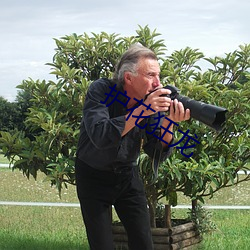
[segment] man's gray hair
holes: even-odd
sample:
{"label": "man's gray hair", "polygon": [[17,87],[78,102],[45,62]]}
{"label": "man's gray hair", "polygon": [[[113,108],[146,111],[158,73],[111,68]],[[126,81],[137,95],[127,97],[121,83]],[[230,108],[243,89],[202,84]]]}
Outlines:
{"label": "man's gray hair", "polygon": [[116,69],[114,73],[113,80],[119,84],[117,85],[124,85],[124,73],[126,72],[130,72],[135,75],[137,74],[137,66],[139,59],[147,58],[155,60],[157,60],[157,56],[156,55],[153,51],[148,48],[145,47],[138,43],[130,46],[130,47],[122,56],[120,60],[116,66]]}

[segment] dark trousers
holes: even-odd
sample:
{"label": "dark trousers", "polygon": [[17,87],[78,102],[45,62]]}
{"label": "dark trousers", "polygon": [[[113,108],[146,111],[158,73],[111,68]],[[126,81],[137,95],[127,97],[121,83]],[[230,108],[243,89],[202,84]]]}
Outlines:
{"label": "dark trousers", "polygon": [[128,242],[130,250],[153,250],[148,210],[143,184],[139,176],[138,170],[137,166],[120,173],[101,171],[91,168],[79,160],[76,161],[76,176],[77,192],[81,207],[82,214],[87,233],[89,244],[91,250],[113,250],[114,248],[113,244],[112,225],[110,210],[111,206],[113,205],[128,234]]}

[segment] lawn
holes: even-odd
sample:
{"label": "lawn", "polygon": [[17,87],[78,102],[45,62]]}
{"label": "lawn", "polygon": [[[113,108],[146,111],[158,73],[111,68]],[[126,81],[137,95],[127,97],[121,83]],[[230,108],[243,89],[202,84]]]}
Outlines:
{"label": "lawn", "polygon": [[[19,249],[26,250],[80,250],[89,249],[87,244],[86,235],[79,207],[48,207],[26,206],[14,206],[0,205],[0,250],[7,250]],[[37,181],[32,178],[29,180],[25,177],[17,169],[13,172],[7,168],[0,168],[0,185],[1,189],[0,196],[0,201],[22,201],[45,202],[69,202],[78,203],[75,187],[70,185],[67,190],[63,190],[62,199],[59,198],[56,188],[50,187],[50,183],[44,181],[44,175],[40,174]],[[250,245],[250,210],[210,210],[213,214],[212,219],[217,226],[217,230],[210,234],[205,235],[204,239],[199,249],[210,250],[216,249],[221,250],[248,250]],[[207,200],[205,204],[220,205],[250,205],[250,188],[249,183],[242,183],[237,186],[225,189],[217,193],[212,200]],[[182,209],[173,209],[176,217],[184,215],[186,211]],[[189,204],[189,201],[183,197],[180,197],[179,204]]]}

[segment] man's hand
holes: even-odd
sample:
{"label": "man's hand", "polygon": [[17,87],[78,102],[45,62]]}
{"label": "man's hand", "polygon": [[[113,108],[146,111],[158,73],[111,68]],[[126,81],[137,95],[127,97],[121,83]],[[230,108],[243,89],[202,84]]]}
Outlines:
{"label": "man's hand", "polygon": [[[148,95],[144,103],[147,105],[151,104],[151,108],[157,112],[165,112],[169,111],[169,113],[168,118],[173,121],[175,122],[179,122],[187,120],[191,119],[190,118],[190,110],[188,109],[184,110],[183,104],[176,99],[172,101],[169,97],[164,96],[164,97],[160,95],[167,95],[172,93],[169,89],[160,88]],[[151,115],[155,112],[149,110],[147,111],[145,110],[144,114]]]}
{"label": "man's hand", "polygon": [[188,109],[185,110],[183,104],[176,99],[172,101],[170,106],[168,118],[173,121],[175,122],[179,122],[183,121],[191,119],[190,118],[190,110]]}
{"label": "man's hand", "polygon": [[151,108],[156,111],[155,112],[148,110],[147,112],[145,109],[145,114],[150,115],[151,115],[158,112],[167,112],[169,109],[171,105],[172,100],[168,97],[164,97],[160,95],[167,95],[171,93],[171,91],[167,89],[161,88],[156,90],[155,91],[148,95],[144,103],[147,105],[151,105]]}
{"label": "man's hand", "polygon": [[[176,99],[172,101],[171,100],[171,105],[170,105],[168,118],[172,121],[177,123],[182,121],[189,120],[190,118],[190,110],[188,109],[185,110],[183,104]],[[163,138],[166,142],[170,143],[173,137],[172,137],[171,133],[166,133],[164,137]],[[164,119],[162,123],[163,128],[168,128],[170,121],[166,119]],[[169,128],[168,130],[171,131],[173,131],[173,123],[172,123]],[[163,147],[167,147],[167,145],[166,143],[162,143]],[[161,131],[162,135],[164,132],[164,131],[162,128]]]}

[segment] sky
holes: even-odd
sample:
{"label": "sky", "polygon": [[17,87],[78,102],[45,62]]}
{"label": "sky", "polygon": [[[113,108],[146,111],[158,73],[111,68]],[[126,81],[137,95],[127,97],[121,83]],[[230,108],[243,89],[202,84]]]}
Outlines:
{"label": "sky", "polygon": [[250,17],[249,13],[250,7],[250,0],[155,0],[151,1],[141,0],[127,0],[123,1],[111,0],[93,0],[89,1],[79,0],[1,0],[0,5],[0,95],[9,101],[14,101],[18,90],[16,86],[22,83],[22,81],[31,78],[35,80],[57,80],[50,73],[50,66],[44,65],[51,62],[56,48],[54,38],[58,38],[75,33],[79,35],[85,32],[91,36],[91,32],[98,33],[104,31],[110,34],[115,33],[125,36],[135,35],[138,27],[148,25],[151,30],[156,29],[161,35],[158,39],[164,39],[167,49],[167,55],[170,55],[173,51],[183,49],[188,46],[194,49],[199,49],[206,57],[221,56],[238,49],[242,45],[250,42]]}

